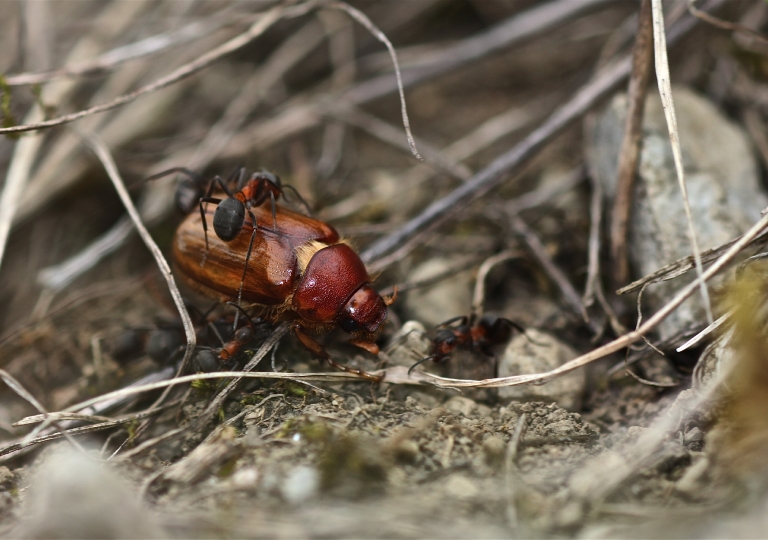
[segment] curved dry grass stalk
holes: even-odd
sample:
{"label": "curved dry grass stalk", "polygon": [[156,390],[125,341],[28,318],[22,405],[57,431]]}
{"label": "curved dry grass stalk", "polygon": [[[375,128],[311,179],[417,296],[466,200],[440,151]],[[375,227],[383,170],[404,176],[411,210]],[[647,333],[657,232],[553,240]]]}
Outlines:
{"label": "curved dry grass stalk", "polygon": [[[402,81],[404,88],[408,88],[456,70],[475,60],[483,58],[531,38],[607,2],[607,0],[555,0],[518,13],[485,31],[462,40],[449,47],[428,55],[416,66],[403,70]],[[263,150],[287,138],[318,125],[324,117],[324,109],[331,103],[342,103],[346,105],[361,105],[390,94],[398,90],[397,81],[389,74],[384,74],[360,83],[342,93],[320,98],[314,93],[296,96],[269,119],[261,119],[250,128],[233,139],[225,156],[234,157],[256,150]]]}
{"label": "curved dry grass stalk", "polygon": [[412,153],[419,161],[423,160],[417,149],[411,130],[407,111],[402,78],[400,68],[395,50],[391,42],[386,36],[363,12],[344,2],[330,2],[326,7],[342,10],[348,14],[367,29],[373,36],[387,47],[391,59],[394,66],[397,86],[401,104],[401,115],[406,134],[407,140]]}
{"label": "curved dry grass stalk", "polygon": [[688,233],[694,258],[701,293],[707,319],[710,325],[714,322],[709,295],[705,281],[702,279],[703,269],[697,237],[690,207],[686,183],[673,97],[672,93],[667,53],[663,8],[660,0],[651,0],[653,24],[653,36],[655,55],[655,66],[659,92],[668,129],[679,185],[683,200],[685,212],[688,224]]}
{"label": "curved dry grass stalk", "polygon": [[[189,364],[196,345],[196,333],[180,292],[177,286],[169,265],[143,223],[137,209],[133,203],[109,151],[100,140],[93,135],[82,134],[83,138],[102,163],[136,229],[155,260],[162,274],[166,281],[171,295],[179,313],[184,329],[187,341],[184,357],[177,373],[182,373]],[[156,402],[152,408],[159,405],[168,393],[164,393]]]}

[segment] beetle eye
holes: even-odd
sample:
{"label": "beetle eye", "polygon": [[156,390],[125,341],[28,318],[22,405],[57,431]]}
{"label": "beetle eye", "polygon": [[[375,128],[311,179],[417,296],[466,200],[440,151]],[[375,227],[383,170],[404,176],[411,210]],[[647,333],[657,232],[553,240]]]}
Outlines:
{"label": "beetle eye", "polygon": [[351,334],[360,330],[359,324],[355,321],[351,319],[347,318],[343,318],[339,320],[339,325],[342,329],[344,331]]}

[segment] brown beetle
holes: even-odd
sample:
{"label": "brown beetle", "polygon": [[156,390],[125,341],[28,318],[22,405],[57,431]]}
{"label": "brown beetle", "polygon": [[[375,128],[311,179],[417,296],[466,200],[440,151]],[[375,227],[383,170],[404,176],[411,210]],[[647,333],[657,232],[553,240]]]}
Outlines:
{"label": "brown beetle", "polygon": [[291,211],[268,200],[259,206],[250,208],[252,216],[232,240],[226,241],[215,235],[209,236],[207,249],[202,220],[210,218],[214,210],[207,208],[203,217],[193,212],[178,226],[173,243],[173,258],[183,280],[192,288],[202,293],[225,301],[238,300],[269,306],[272,320],[292,320],[294,332],[304,347],[337,369],[354,373],[372,380],[380,378],[336,363],[311,334],[319,334],[338,326],[353,336],[351,343],[374,354],[379,350],[372,337],[387,317],[387,307],[395,298],[383,299],[370,285],[371,279],[361,259],[350,246],[342,242],[334,228],[323,222]]}

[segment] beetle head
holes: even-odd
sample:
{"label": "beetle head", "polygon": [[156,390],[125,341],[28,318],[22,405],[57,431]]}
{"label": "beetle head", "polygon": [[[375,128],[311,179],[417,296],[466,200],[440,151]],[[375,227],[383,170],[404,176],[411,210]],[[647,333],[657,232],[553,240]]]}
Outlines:
{"label": "beetle head", "polygon": [[371,333],[375,332],[387,317],[387,307],[383,299],[376,291],[366,284],[360,287],[350,298],[342,309],[338,321],[339,326],[347,333],[354,334],[361,332],[361,331]]}

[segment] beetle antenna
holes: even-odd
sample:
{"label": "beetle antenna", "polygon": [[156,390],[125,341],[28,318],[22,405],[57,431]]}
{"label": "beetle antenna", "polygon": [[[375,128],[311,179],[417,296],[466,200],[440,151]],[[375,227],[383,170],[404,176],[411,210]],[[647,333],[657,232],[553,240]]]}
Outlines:
{"label": "beetle antenna", "polygon": [[435,358],[435,355],[431,355],[424,358],[423,358],[414,364],[410,367],[407,373],[410,377],[410,375],[415,368],[419,365],[427,361],[431,360]]}

